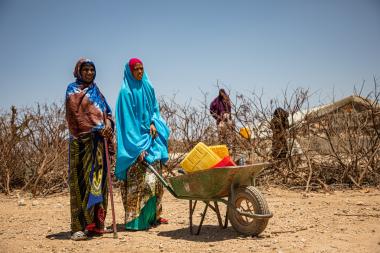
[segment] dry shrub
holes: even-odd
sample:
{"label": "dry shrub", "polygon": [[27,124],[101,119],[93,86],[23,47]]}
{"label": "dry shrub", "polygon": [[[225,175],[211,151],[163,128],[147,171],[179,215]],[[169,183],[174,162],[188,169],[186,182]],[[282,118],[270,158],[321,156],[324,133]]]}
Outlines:
{"label": "dry shrub", "polygon": [[45,105],[38,104],[33,108],[25,108],[18,110],[13,106],[10,113],[2,113],[0,116],[0,122],[1,126],[0,131],[1,140],[0,144],[2,152],[0,158],[0,186],[2,191],[9,194],[13,189],[20,188],[23,190],[30,191],[34,194],[46,194],[59,191],[66,187],[67,175],[67,132],[65,124],[63,107],[57,104]]}
{"label": "dry shrub", "polygon": [[[266,103],[263,98],[263,94],[253,92],[242,94],[238,94],[232,99],[234,124],[229,136],[224,143],[229,145],[233,158],[237,161],[242,155],[248,163],[261,162],[270,162],[271,166],[262,173],[260,182],[278,184],[288,187],[303,188],[307,191],[314,188],[323,188],[328,190],[329,185],[342,185],[347,186],[380,185],[379,156],[379,125],[379,93],[373,92],[363,99],[358,93],[356,100],[361,99],[360,103],[349,103],[342,107],[338,107],[320,116],[309,105],[310,96],[308,90],[297,89],[289,93],[285,91],[281,99],[274,99]],[[209,145],[218,144],[217,131],[216,125],[208,110],[209,105],[206,93],[202,102],[199,107],[174,103],[174,98],[170,100],[161,99],[160,103],[163,116],[167,121],[172,132],[169,144],[172,158],[168,168],[178,167],[180,162],[188,152],[200,141]],[[274,110],[279,106],[289,112],[290,128],[287,132],[288,148],[288,156],[284,159],[279,160],[271,158],[271,136],[270,123]],[[241,127],[249,128],[253,137],[246,139],[238,134]]]}
{"label": "dry shrub", "polygon": [[[174,95],[171,99],[160,98],[160,105],[162,116],[167,122],[171,131],[169,142],[170,159],[168,165],[168,171],[172,174],[187,153],[200,141],[208,145],[228,144],[232,156],[236,161],[243,156],[247,163],[268,161],[272,165],[261,174],[259,182],[283,185],[290,188],[303,188],[307,191],[314,188],[328,188],[332,185],[357,186],[380,184],[379,152],[380,148],[380,125],[379,94],[375,80],[375,89],[359,103],[347,104],[321,115],[309,108],[309,90],[297,89],[289,93],[285,91],[282,98],[266,101],[261,93],[253,92],[231,96],[234,123],[228,133],[228,138],[223,139],[224,144],[219,141],[215,121],[209,113],[210,100],[205,92],[201,102],[196,105],[189,103],[176,103]],[[47,105],[38,104],[34,107],[18,108],[12,106],[10,111],[0,111],[0,191],[10,194],[15,188],[31,192],[36,195],[44,195],[61,191],[67,187],[68,163],[68,133],[65,121],[63,106],[55,104]],[[287,133],[288,147],[288,156],[281,160],[273,160],[271,156],[271,137],[270,123],[274,110],[279,106],[289,112],[290,128]],[[251,138],[245,139],[238,132],[243,126],[251,130]]]}

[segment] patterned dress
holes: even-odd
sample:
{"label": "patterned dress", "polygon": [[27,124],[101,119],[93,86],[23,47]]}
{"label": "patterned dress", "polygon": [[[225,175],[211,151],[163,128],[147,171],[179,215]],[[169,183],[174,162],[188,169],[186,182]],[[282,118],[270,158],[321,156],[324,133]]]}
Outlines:
{"label": "patterned dress", "polygon": [[[161,202],[163,194],[163,187],[161,183],[152,172],[148,171],[144,165],[137,162],[128,170],[127,176],[128,180],[124,181],[121,187],[121,191],[125,213],[125,219],[126,229],[131,230],[144,230],[149,228],[155,224],[162,212],[162,207]],[[156,170],[160,172],[161,164],[158,162],[152,165]]]}
{"label": "patterned dress", "polygon": [[[106,164],[104,156],[104,144],[101,137],[96,133],[82,135],[81,138],[71,139],[69,152],[70,158],[70,171],[69,178],[71,213],[71,230],[72,232],[88,230],[92,231],[104,229],[104,222],[106,214],[108,198]],[[89,200],[90,196],[101,197],[102,201],[94,205],[89,205]],[[92,175],[92,182],[89,180]]]}

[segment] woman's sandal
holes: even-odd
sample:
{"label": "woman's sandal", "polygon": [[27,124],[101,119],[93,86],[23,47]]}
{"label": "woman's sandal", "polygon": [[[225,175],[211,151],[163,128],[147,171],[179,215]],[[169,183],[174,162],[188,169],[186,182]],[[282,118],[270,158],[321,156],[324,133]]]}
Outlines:
{"label": "woman's sandal", "polygon": [[159,218],[157,221],[158,224],[168,224],[169,223],[168,219],[163,218]]}
{"label": "woman's sandal", "polygon": [[90,223],[92,224],[88,224],[85,229],[85,234],[88,235],[92,236],[93,235],[101,235],[107,233],[112,233],[113,231],[112,229],[104,228],[97,228],[95,223]]}
{"label": "woman's sandal", "polygon": [[89,232],[92,232],[98,235],[109,233],[112,233],[113,231],[114,230],[107,228],[101,229],[97,228],[95,228],[91,231]]}
{"label": "woman's sandal", "polygon": [[71,240],[77,241],[86,240],[88,239],[87,235],[82,231],[78,231],[74,233],[73,233],[71,237]]}

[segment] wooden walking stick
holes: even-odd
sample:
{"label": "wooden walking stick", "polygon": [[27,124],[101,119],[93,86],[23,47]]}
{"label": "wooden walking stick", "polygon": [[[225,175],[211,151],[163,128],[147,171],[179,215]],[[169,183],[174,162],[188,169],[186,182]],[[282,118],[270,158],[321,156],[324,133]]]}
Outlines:
{"label": "wooden walking stick", "polygon": [[115,218],[115,211],[113,197],[112,185],[111,172],[110,173],[111,168],[110,163],[108,151],[108,147],[107,138],[104,137],[104,146],[106,155],[107,171],[108,185],[110,198],[112,214],[113,232],[113,238],[116,239],[118,238],[117,231],[116,223]]}

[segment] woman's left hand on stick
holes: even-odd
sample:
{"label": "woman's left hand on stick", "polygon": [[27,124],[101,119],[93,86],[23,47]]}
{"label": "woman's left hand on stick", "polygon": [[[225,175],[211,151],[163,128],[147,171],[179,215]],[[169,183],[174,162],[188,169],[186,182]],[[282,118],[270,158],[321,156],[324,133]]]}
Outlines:
{"label": "woman's left hand on stick", "polygon": [[113,132],[110,120],[106,119],[105,123],[105,127],[101,130],[101,135],[106,138],[108,139],[112,138]]}
{"label": "woman's left hand on stick", "polygon": [[139,156],[138,159],[139,162],[142,162],[144,160],[145,156],[147,153],[146,151],[142,151]]}

